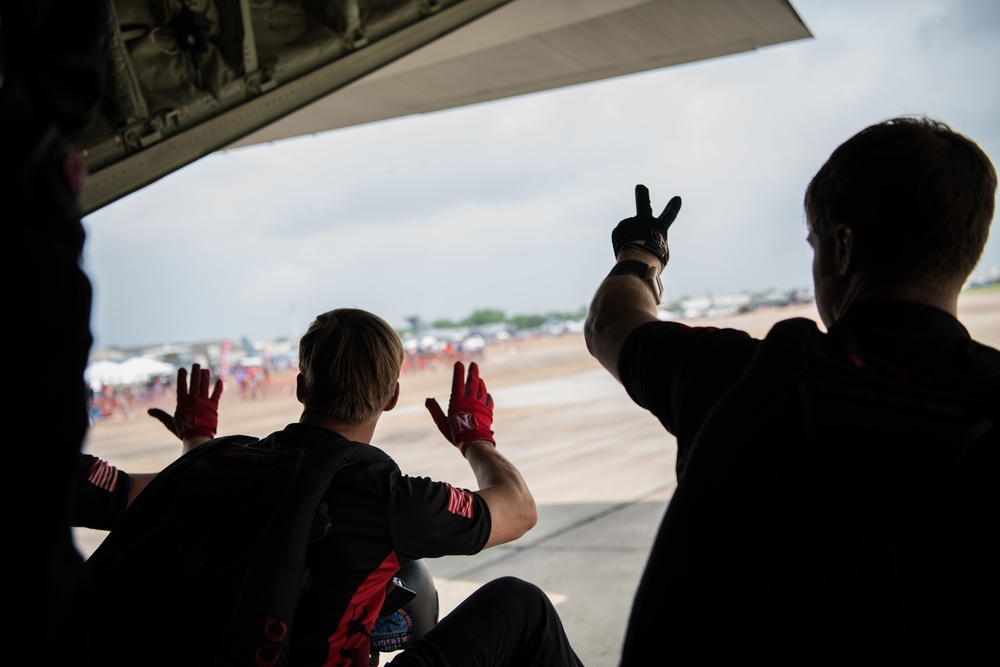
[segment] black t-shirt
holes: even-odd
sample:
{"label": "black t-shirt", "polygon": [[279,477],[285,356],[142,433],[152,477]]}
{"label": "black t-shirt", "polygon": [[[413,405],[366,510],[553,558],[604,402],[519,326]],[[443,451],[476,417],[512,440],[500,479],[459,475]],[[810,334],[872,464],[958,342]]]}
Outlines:
{"label": "black t-shirt", "polygon": [[368,638],[383,603],[388,583],[402,565],[416,559],[477,553],[485,546],[491,531],[491,517],[485,501],[474,492],[430,479],[404,475],[387,455],[368,444],[351,442],[326,429],[296,423],[263,439],[235,435],[205,443],[176,460],[145,488],[87,563],[101,590],[102,663],[110,665],[134,664],[135,655],[142,653],[144,665],[168,665],[196,657],[208,663],[215,658],[243,663],[342,666],[368,664]]}
{"label": "black t-shirt", "polygon": [[[343,648],[361,647],[363,636],[350,631],[359,621],[370,632],[384,598],[386,585],[402,564],[415,559],[478,553],[486,544],[492,527],[487,504],[473,492],[427,478],[406,476],[392,460],[347,466],[337,473],[318,508],[307,553],[304,585],[293,627],[291,661],[294,665],[339,664],[327,662]],[[301,424],[292,424],[273,436],[274,444],[293,449],[330,436],[328,431]]]}
{"label": "black t-shirt", "polygon": [[964,648],[983,641],[998,615],[979,611],[1000,593],[993,534],[1000,512],[996,482],[1000,407],[1000,352],[972,341],[958,320],[937,309],[892,300],[859,303],[825,335],[808,319],[778,323],[762,342],[736,330],[688,327],[677,323],[649,323],[629,336],[620,359],[620,377],[630,396],[657,417],[678,439],[677,487],[659,531],[633,607],[621,665],[647,664],[654,655],[729,655],[741,651],[760,656],[849,654],[858,649],[919,652],[922,647],[938,649],[962,639]]}

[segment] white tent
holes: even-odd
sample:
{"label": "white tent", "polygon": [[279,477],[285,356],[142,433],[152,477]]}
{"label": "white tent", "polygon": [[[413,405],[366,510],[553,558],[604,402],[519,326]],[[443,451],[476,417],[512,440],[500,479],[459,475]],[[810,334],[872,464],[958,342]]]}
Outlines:
{"label": "white tent", "polygon": [[95,391],[106,385],[111,386],[126,384],[126,377],[120,363],[109,360],[101,360],[91,363],[85,370],[84,377],[88,383]]}
{"label": "white tent", "polygon": [[121,366],[130,377],[134,378],[133,382],[145,382],[155,377],[164,376],[171,376],[176,372],[176,368],[171,364],[151,358],[133,357],[121,362]]}
{"label": "white tent", "polygon": [[85,379],[96,392],[103,386],[115,386],[143,384],[156,377],[173,375],[177,370],[172,364],[149,358],[133,357],[121,362],[106,360],[96,361],[89,365],[85,371]]}

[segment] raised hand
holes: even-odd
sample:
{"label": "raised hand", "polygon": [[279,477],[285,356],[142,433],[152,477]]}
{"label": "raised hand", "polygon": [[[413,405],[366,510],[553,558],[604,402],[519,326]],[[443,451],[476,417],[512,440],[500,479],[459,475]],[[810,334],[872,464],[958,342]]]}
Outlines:
{"label": "raised hand", "polygon": [[158,408],[150,408],[147,413],[159,421],[176,436],[183,441],[196,437],[206,437],[210,439],[214,437],[218,427],[218,404],[223,391],[223,384],[221,379],[216,380],[213,391],[209,396],[210,384],[210,370],[200,368],[200,364],[193,364],[191,373],[190,390],[188,387],[187,370],[183,367],[178,370],[177,379],[177,404],[173,416]]}
{"label": "raised hand", "polygon": [[474,362],[470,363],[467,380],[463,363],[459,361],[454,364],[453,380],[447,416],[442,410],[436,399],[427,397],[425,404],[441,433],[465,455],[465,449],[472,441],[486,441],[496,445],[491,428],[493,417],[493,400],[479,374],[478,365]]}
{"label": "raised hand", "polygon": [[612,233],[612,244],[616,260],[623,248],[630,247],[646,251],[659,259],[662,271],[669,259],[669,250],[667,242],[667,231],[675,219],[681,207],[681,198],[676,195],[672,198],[658,217],[653,218],[648,189],[640,184],[635,186],[636,216],[620,221]]}

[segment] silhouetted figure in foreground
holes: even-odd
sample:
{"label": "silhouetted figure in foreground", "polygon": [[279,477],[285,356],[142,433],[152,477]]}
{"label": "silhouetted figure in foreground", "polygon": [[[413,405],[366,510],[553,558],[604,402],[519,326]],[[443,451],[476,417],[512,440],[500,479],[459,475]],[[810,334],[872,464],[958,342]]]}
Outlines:
{"label": "silhouetted figure in foreground", "polygon": [[762,341],[738,330],[688,326],[658,319],[659,275],[668,262],[667,230],[681,207],[677,196],[654,218],[645,186],[636,186],[637,216],[622,221],[611,235],[617,263],[595,294],[586,326],[587,347],[639,405],[649,410],[677,440],[677,487],[657,535],[633,604],[621,665],[630,667],[692,657],[733,656],[806,661],[862,655],[892,657],[993,654],[1000,617],[1000,549],[995,527],[1000,524],[1000,352],[972,340],[956,317],[958,295],[984,249],[993,215],[997,179],[994,167],[976,144],[937,121],[901,117],[869,127],[836,149],[808,186],[805,203],[817,305],[826,333],[806,318],[778,322]]}

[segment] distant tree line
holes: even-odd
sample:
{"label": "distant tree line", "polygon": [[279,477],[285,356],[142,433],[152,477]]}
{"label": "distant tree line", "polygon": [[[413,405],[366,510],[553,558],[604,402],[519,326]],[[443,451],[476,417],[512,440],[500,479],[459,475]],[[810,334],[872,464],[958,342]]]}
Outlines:
{"label": "distant tree line", "polygon": [[[504,311],[492,309],[479,309],[463,319],[456,321],[445,318],[434,320],[431,326],[435,328],[445,329],[450,328],[472,328],[496,324],[508,324],[519,330],[528,330],[536,328],[548,323],[582,320],[587,314],[587,306],[583,306],[575,312],[565,312],[555,311],[544,314],[520,314],[508,316]],[[410,318],[411,324],[416,324],[416,318]]]}

